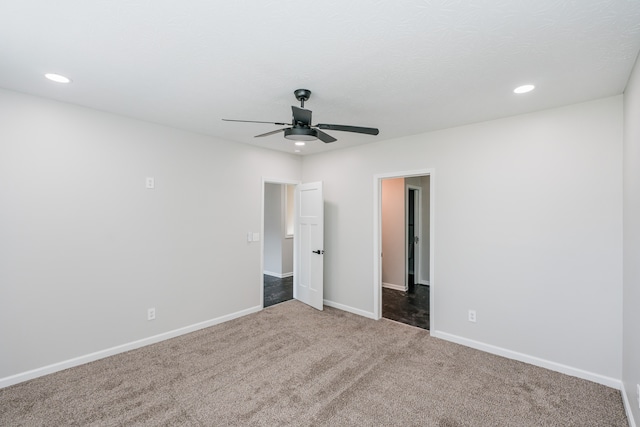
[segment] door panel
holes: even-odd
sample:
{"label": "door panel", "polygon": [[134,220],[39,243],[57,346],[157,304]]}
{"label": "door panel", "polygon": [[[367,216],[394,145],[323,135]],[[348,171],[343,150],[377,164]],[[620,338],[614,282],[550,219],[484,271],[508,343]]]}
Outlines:
{"label": "door panel", "polygon": [[323,232],[323,218],[324,208],[322,186],[322,182],[301,184],[296,187],[295,198],[295,208],[296,216],[294,244],[294,298],[299,300],[319,310],[323,310],[323,261],[324,257]]}

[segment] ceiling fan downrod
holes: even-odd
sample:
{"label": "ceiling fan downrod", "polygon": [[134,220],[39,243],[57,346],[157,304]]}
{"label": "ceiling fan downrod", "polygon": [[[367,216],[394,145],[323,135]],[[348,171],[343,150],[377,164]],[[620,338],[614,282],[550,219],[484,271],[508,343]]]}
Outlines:
{"label": "ceiling fan downrod", "polygon": [[311,92],[310,90],[306,89],[298,89],[294,91],[294,94],[297,100],[301,101],[301,108],[304,108],[304,102],[308,100],[310,98]]}

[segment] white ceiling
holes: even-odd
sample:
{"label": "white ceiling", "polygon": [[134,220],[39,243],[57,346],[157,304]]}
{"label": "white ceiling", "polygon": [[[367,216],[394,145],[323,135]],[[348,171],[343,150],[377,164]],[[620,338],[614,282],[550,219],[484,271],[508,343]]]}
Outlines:
{"label": "white ceiling", "polygon": [[[640,1],[634,0],[349,0],[245,0],[233,1],[191,0],[0,0],[0,87],[72,103],[235,141],[293,153],[293,143],[279,134],[259,139],[252,136],[280,128],[273,125],[225,122],[221,118],[290,122],[295,88],[309,88],[313,93],[305,107],[313,111],[314,122],[379,127],[379,137],[327,130],[339,141],[327,145],[319,141],[308,143],[301,154],[308,154],[574,103],[622,93],[640,48]],[[68,86],[43,79],[45,72],[63,73],[74,81]],[[524,83],[536,84],[535,92],[516,96],[511,90]]]}

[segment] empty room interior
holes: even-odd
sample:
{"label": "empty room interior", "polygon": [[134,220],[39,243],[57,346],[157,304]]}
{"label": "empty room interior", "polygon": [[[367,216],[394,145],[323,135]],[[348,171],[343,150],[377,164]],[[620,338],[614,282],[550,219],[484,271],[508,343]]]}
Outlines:
{"label": "empty room interior", "polygon": [[[0,425],[47,425],[33,410],[36,401],[73,406],[59,387],[75,383],[55,375],[79,375],[97,364],[140,355],[147,358],[154,387],[171,387],[161,379],[178,366],[189,366],[195,389],[205,380],[194,363],[210,351],[237,351],[207,384],[216,391],[217,377],[235,402],[261,401],[260,418],[250,406],[189,407],[205,397],[181,384],[186,405],[174,414],[183,425],[365,424],[389,403],[374,375],[391,376],[375,368],[402,356],[412,361],[394,368],[417,381],[420,392],[400,399],[419,425],[499,425],[491,405],[516,404],[505,425],[530,425],[550,414],[581,417],[576,406],[560,410],[550,403],[525,412],[525,398],[487,397],[484,406],[474,406],[498,383],[466,378],[464,369],[444,369],[459,354],[505,362],[503,372],[536,368],[539,378],[552,375],[597,388],[620,403],[602,408],[603,419],[615,412],[631,427],[640,420],[640,2],[623,0],[551,1],[339,1],[227,2],[87,2],[27,0],[0,5]],[[389,322],[383,315],[385,291],[406,292],[416,286],[428,296],[427,328]],[[170,418],[126,418],[129,407],[112,412],[97,400],[87,411],[104,418],[85,418],[61,408],[57,420],[99,425],[169,424]],[[247,385],[254,368],[241,369],[253,357],[256,373],[278,358],[289,375]],[[293,282],[293,301],[266,302],[266,283],[273,277]],[[341,381],[355,381],[325,403],[331,366],[342,367]],[[190,336],[201,346],[175,364],[154,359],[179,350]],[[467,409],[453,413],[454,403],[426,405],[421,398],[430,386]],[[391,220],[386,187],[396,184],[397,219]],[[542,399],[546,391],[529,384],[513,395]],[[401,406],[388,405],[386,425],[400,424]],[[477,388],[473,395],[451,389],[461,377]],[[296,351],[313,361],[305,375],[297,370]],[[392,247],[387,226],[399,228],[398,246]],[[562,417],[555,425],[594,425]],[[218,334],[207,351],[203,343],[206,331]],[[83,381],[106,381],[110,375],[86,374]],[[107,393],[133,386],[101,383]],[[288,389],[304,379],[318,389]],[[43,392],[47,379],[56,379],[56,392]],[[331,333],[336,349],[317,345]],[[258,339],[253,347],[233,336]],[[145,398],[142,391],[118,402]],[[482,379],[482,369],[465,362]],[[341,352],[353,347],[354,360]],[[374,355],[377,344],[388,356]]]}

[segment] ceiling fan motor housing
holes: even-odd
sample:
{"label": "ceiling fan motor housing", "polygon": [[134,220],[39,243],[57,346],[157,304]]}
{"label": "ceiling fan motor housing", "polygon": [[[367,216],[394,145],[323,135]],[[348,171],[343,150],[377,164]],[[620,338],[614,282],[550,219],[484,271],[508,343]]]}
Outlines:
{"label": "ceiling fan motor housing", "polygon": [[284,134],[285,138],[292,140],[299,141],[312,141],[317,139],[317,134],[315,130],[310,128],[302,127],[295,127],[289,128],[284,130]]}

